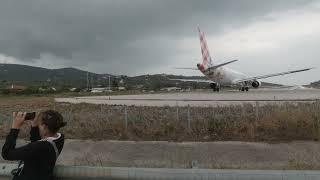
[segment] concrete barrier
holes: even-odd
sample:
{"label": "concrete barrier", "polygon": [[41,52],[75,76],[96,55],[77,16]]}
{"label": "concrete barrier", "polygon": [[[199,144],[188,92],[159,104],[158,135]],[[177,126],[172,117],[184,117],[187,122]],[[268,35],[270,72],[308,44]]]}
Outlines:
{"label": "concrete barrier", "polygon": [[[320,180],[320,171],[306,171],[284,170],[234,170],[200,169],[176,169],[154,168],[134,168],[112,167],[99,167],[77,166],[56,166],[55,171],[56,180],[73,180],[92,179],[99,180],[108,179],[115,180],[144,179],[148,180],[155,179],[160,180],[158,179],[187,180],[189,179],[196,180],[248,180],[246,179],[255,180]],[[17,164],[0,164],[0,179],[2,180],[11,179],[11,170],[17,167]]]}

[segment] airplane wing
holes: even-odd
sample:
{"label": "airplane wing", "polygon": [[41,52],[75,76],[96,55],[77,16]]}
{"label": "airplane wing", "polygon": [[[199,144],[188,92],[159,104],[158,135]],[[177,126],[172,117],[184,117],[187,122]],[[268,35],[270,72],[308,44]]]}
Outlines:
{"label": "airplane wing", "polygon": [[237,61],[239,60],[233,60],[231,61],[230,61],[217,65],[211,67],[208,69],[215,69],[226,65]]}
{"label": "airplane wing", "polygon": [[306,71],[313,69],[314,68],[305,68],[307,69],[302,69],[291,71],[284,72],[271,74],[259,76],[246,78],[237,80],[233,83],[239,83],[247,81],[252,81],[260,79],[263,79],[271,77],[280,76],[288,74],[296,73]]}
{"label": "airplane wing", "polygon": [[278,90],[285,89],[290,89],[295,88],[298,86],[296,85],[283,85],[279,86],[266,86],[260,87],[266,89]]}
{"label": "airplane wing", "polygon": [[[235,62],[239,60],[233,60],[231,61],[230,61],[220,64],[213,66],[207,69],[209,70],[213,70],[218,68],[229,64]],[[177,67],[174,69],[180,69],[195,70],[200,70],[198,68],[194,68],[182,67]]]}
{"label": "airplane wing", "polygon": [[202,79],[169,79],[172,80],[176,81],[191,82],[206,83],[214,83],[214,81]]}

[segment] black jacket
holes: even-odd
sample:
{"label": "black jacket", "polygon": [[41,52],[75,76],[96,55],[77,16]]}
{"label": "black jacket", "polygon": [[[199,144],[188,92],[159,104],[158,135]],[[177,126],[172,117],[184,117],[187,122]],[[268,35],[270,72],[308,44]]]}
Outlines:
{"label": "black jacket", "polygon": [[[19,176],[14,176],[13,180],[53,180],[53,169],[55,165],[56,161],[56,154],[55,150],[53,146],[50,142],[46,141],[38,141],[41,139],[38,127],[32,127],[30,133],[30,137],[31,143],[21,147],[16,148],[16,141],[19,131],[18,129],[11,129],[6,139],[6,141],[2,149],[2,157],[6,160],[22,160],[24,163],[24,167]],[[61,137],[55,140],[54,141],[60,154],[62,150],[64,143],[64,137],[61,133]]]}

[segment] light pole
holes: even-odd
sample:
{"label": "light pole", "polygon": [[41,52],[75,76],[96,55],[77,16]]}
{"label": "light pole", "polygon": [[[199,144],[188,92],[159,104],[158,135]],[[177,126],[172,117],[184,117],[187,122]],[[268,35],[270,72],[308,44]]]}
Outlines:
{"label": "light pole", "polygon": [[111,76],[109,74],[109,90],[111,90],[110,81]]}
{"label": "light pole", "polygon": [[87,91],[89,91],[89,79],[88,74],[89,72],[87,70]]}

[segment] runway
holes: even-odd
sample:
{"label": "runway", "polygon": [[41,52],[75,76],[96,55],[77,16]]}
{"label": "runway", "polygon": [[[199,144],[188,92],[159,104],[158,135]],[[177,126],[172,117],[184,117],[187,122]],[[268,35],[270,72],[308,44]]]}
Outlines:
{"label": "runway", "polygon": [[202,92],[194,92],[172,93],[143,94],[137,95],[128,95],[106,96],[90,96],[86,97],[64,98],[56,98],[55,101],[58,102],[81,103],[103,104],[114,105],[125,105],[129,106],[133,105],[138,106],[196,106],[204,107],[209,106],[219,106],[234,105],[246,103],[254,103],[259,100],[261,103],[280,102],[284,102],[315,101],[320,99],[320,90],[316,89],[283,90],[266,90],[260,89],[258,90],[252,90],[248,92],[229,91],[225,91],[217,93],[209,92],[210,91]]}

